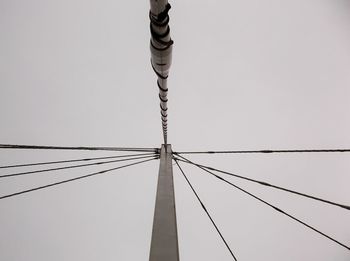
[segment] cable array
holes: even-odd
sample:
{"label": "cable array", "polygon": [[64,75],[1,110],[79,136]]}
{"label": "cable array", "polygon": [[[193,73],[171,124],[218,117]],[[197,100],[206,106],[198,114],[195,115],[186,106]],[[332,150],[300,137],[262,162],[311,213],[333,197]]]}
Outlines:
{"label": "cable array", "polygon": [[310,225],[303,221],[284,211],[270,203],[240,187],[233,183],[217,175],[209,170],[205,168],[199,168],[201,169],[215,177],[220,180],[239,190],[244,193],[257,200],[272,208],[276,211],[290,218],[308,228],[328,239],[347,249],[348,250],[350,250],[350,247],[342,243],[330,236],[324,233]]}
{"label": "cable array", "polygon": [[96,172],[85,175],[79,176],[74,178],[68,179],[62,181],[56,182],[41,186],[26,190],[21,191],[14,193],[2,196],[0,196],[0,200],[2,200],[8,198],[13,197],[31,192],[44,189],[47,188],[52,187],[66,183],[87,178],[94,176],[99,175],[116,170],[147,162],[159,158],[157,157],[153,157],[153,158],[132,163],[125,165]]}
{"label": "cable array", "polygon": [[[196,163],[182,156],[182,154],[219,154],[230,153],[234,154],[265,153],[329,153],[350,152],[350,149],[312,149],[308,150],[246,150],[224,151],[201,151],[173,152],[173,158],[177,166],[209,219],[234,260],[237,260],[226,240],[204,204],[185,173],[179,163],[179,161],[195,166],[214,177],[260,202],[270,207],[274,210],[295,221],[307,228],[317,233],[348,250],[350,250],[350,246],[343,243],[316,228],[259,197],[235,184],[216,174],[219,173],[241,179],[267,187],[293,194],[345,209],[350,211],[350,206],[338,203],[311,195],[283,187],[263,181],[251,178],[227,171]],[[138,161],[132,163],[72,178],[60,181],[5,195],[0,196],[0,200],[48,188],[98,175],[154,160],[159,158],[160,149],[156,148],[133,148],[111,147],[73,147],[51,146],[23,145],[0,144],[0,149],[34,149],[45,150],[49,149],[58,150],[86,150],[119,151],[123,152],[130,151],[139,152],[135,154],[98,157],[84,158],[28,163],[0,166],[0,169],[5,169],[29,167],[78,162],[84,162],[82,164],[54,167],[50,168],[26,171],[0,175],[0,179],[5,178],[48,172],[62,170],[92,166],[96,166],[127,161]]]}
{"label": "cable array", "polygon": [[265,186],[270,187],[276,189],[294,194],[311,199],[335,206],[340,207],[347,210],[350,210],[350,206],[334,202],[324,199],[296,191],[282,187],[268,183],[263,181],[257,180],[239,175],[225,171],[195,163],[180,155],[177,155],[183,159],[177,159],[179,160],[193,165],[198,167],[203,170],[210,170],[242,179]]}
{"label": "cable array", "polygon": [[209,212],[198,195],[196,191],[192,185],[188,178],[179,164],[176,158],[174,158],[176,164],[181,172],[187,183],[190,187],[192,191],[195,195],[202,208],[205,212],[210,220],[212,224],[215,228],[220,237],[233,258],[233,259],[237,261],[237,259],[233,253],[230,247],[225,239],[222,234],[215,222],[211,216]]}
{"label": "cable array", "polygon": [[11,165],[0,166],[0,169],[13,168],[23,167],[36,166],[46,165],[57,164],[67,163],[78,162],[82,162],[100,160],[106,159],[123,158],[127,157],[140,156],[153,155],[154,153],[153,154],[149,153],[138,153],[138,154],[110,156],[101,157],[87,158],[74,159],[55,161],[41,162],[31,163],[27,163]]}
{"label": "cable array", "polygon": [[24,172],[14,173],[4,175],[0,175],[0,178],[5,178],[33,174],[45,172],[61,170],[76,168],[84,167],[89,166],[94,166],[107,164],[121,162],[126,161],[135,160],[153,157],[155,156],[153,153],[152,155],[137,157],[132,157],[124,159],[115,160],[98,162],[92,163],[75,165],[62,167],[53,168],[37,170]]}

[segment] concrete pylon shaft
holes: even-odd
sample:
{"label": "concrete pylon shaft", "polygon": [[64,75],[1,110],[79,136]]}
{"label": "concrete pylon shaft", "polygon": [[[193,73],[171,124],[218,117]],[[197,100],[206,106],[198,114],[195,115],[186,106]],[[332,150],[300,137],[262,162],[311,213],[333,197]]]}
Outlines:
{"label": "concrete pylon shaft", "polygon": [[177,230],[176,215],[173,177],[172,160],[172,154],[171,145],[162,145],[160,159],[160,164],[158,181],[154,216],[152,234],[150,254],[149,261],[179,261],[179,256]]}

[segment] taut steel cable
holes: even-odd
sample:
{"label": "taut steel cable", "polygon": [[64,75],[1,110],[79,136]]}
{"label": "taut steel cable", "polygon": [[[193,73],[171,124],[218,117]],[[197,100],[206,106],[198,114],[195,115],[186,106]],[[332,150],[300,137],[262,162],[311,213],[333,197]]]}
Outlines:
{"label": "taut steel cable", "polygon": [[52,150],[76,150],[81,151],[79,150],[100,151],[119,151],[140,152],[154,152],[158,153],[160,149],[156,148],[138,148],[116,147],[91,147],[81,146],[77,147],[69,146],[52,146],[32,145],[10,144],[0,144],[0,149],[21,149]]}
{"label": "taut steel cable", "polygon": [[153,160],[158,159],[157,157],[153,158],[136,162],[109,169],[107,169],[89,174],[61,181],[37,187],[30,189],[25,190],[2,196],[0,196],[0,200],[2,200],[8,198],[13,197],[31,192],[48,188],[78,180],[79,180],[102,174],[116,170],[139,164]]}
{"label": "taut steel cable", "polygon": [[38,166],[44,165],[59,164],[75,162],[83,162],[101,160],[108,159],[123,158],[137,156],[141,156],[152,155],[150,153],[140,153],[138,154],[121,155],[113,156],[100,157],[88,158],[73,159],[65,160],[49,161],[45,162],[25,163],[20,164],[8,165],[0,166],[0,169],[15,168],[23,167]]}
{"label": "taut steel cable", "polygon": [[181,167],[178,162],[178,159],[174,158],[173,158],[180,171],[184,177],[191,189],[193,193],[194,193],[202,208],[205,212],[213,225],[215,228],[220,237],[224,243],[226,247],[235,261],[237,261],[237,259],[227,242],[223,236],[221,232],[215,222],[211,216],[209,212],[202,201],[194,188],[189,180]]}
{"label": "taut steel cable", "polygon": [[151,155],[139,157],[133,157],[116,160],[107,161],[103,161],[85,164],[74,165],[68,166],[60,167],[45,169],[29,171],[16,173],[12,173],[3,175],[0,175],[0,179],[3,178],[7,178],[11,177],[27,175],[32,174],[47,172],[52,171],[62,170],[75,168],[79,168],[88,166],[92,166],[103,165],[107,164],[120,162],[134,160],[148,158],[157,156],[155,155],[157,154],[153,154]]}
{"label": "taut steel cable", "polygon": [[350,152],[350,149],[344,148],[346,149],[340,149],[336,148],[338,149],[296,149],[276,150],[235,150],[215,151],[188,151],[172,152],[175,154],[249,154],[262,153],[266,154],[271,153],[333,153],[346,152]]}
{"label": "taut steel cable", "polygon": [[272,184],[259,180],[254,179],[239,175],[229,172],[221,170],[211,167],[195,163],[191,161],[180,155],[177,155],[183,159],[176,159],[178,160],[196,166],[203,170],[209,170],[218,172],[227,175],[246,180],[250,182],[253,182],[263,186],[270,187],[276,189],[294,194],[311,199],[335,206],[340,207],[347,210],[350,210],[350,206],[334,202],[307,194],[296,191],[279,186]]}
{"label": "taut steel cable", "polygon": [[[328,239],[347,249],[348,250],[350,250],[350,246],[344,244],[330,236],[326,234],[312,226],[303,221],[288,213],[281,209],[266,201],[252,193],[251,193],[246,190],[227,180],[220,176],[219,176],[205,168],[201,169],[206,172],[220,180],[237,189],[255,199],[261,202],[270,207],[276,211],[286,216],[308,228]],[[176,163],[178,159],[175,159]]]}

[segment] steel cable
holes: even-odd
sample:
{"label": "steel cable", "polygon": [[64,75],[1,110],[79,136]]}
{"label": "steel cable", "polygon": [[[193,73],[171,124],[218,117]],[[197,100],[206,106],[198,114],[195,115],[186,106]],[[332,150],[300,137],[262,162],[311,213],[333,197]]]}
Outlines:
{"label": "steel cable", "polygon": [[29,145],[25,145],[5,144],[0,144],[0,149],[34,149],[43,150],[41,149],[50,150],[79,150],[100,151],[120,151],[141,152],[159,152],[159,148],[137,148],[117,147],[86,147],[58,146],[49,146]]}
{"label": "steel cable", "polygon": [[139,164],[150,161],[156,159],[158,159],[158,157],[154,157],[156,158],[153,158],[125,165],[97,172],[69,179],[53,183],[48,184],[43,186],[36,187],[31,189],[25,190],[18,192],[6,195],[0,197],[0,200],[12,197],[31,192],[55,186],[62,184],[67,183],[78,180],[83,179],[94,176],[113,171],[114,170],[120,169]]}
{"label": "steel cable", "polygon": [[324,199],[310,195],[292,190],[282,187],[278,186],[262,181],[242,176],[232,173],[203,165],[195,163],[191,161],[180,155],[177,155],[185,160],[179,159],[177,160],[194,165],[202,169],[206,169],[218,172],[227,175],[242,179],[262,185],[276,189],[294,194],[321,202],[343,208],[343,209],[350,210],[350,206],[334,202]]}
{"label": "steel cable", "polygon": [[121,155],[113,156],[100,157],[90,158],[73,159],[67,160],[52,161],[44,162],[28,163],[11,165],[1,166],[0,165],[0,169],[12,168],[23,167],[35,166],[46,165],[57,164],[68,163],[86,161],[92,161],[106,159],[121,158],[137,156],[156,155],[153,153],[140,153],[138,154]]}
{"label": "steel cable", "polygon": [[150,156],[134,157],[129,158],[125,159],[122,159],[109,161],[95,162],[96,163],[82,164],[69,166],[54,168],[44,169],[40,170],[28,171],[24,172],[14,173],[3,175],[0,176],[0,178],[7,178],[11,177],[20,176],[26,175],[39,173],[52,171],[69,169],[76,168],[78,168],[88,166],[94,166],[107,164],[125,161],[135,160],[140,159],[154,157],[154,155],[148,155]]}
{"label": "steel cable", "polygon": [[261,202],[288,217],[308,228],[316,232],[326,238],[349,250],[350,250],[350,247],[342,243],[328,235],[324,233],[310,225],[306,223],[286,212],[278,208],[270,203],[251,193],[246,190],[245,190],[229,181],[217,175],[206,169],[201,169],[204,171],[212,175],[218,179],[232,186],[246,194]]}
{"label": "steel cable", "polygon": [[350,149],[301,149],[299,150],[236,150],[216,151],[186,151],[174,152],[175,155],[180,154],[245,154],[262,153],[266,154],[273,153],[333,153],[346,152],[350,152]]}
{"label": "steel cable", "polygon": [[174,158],[176,164],[186,180],[192,191],[194,193],[202,208],[205,212],[222,240],[233,258],[233,259],[237,261],[237,259],[233,253],[230,247],[220,231],[218,227],[213,219],[207,209],[198,195],[196,191],[189,180],[184,172],[180,166],[176,158]]}

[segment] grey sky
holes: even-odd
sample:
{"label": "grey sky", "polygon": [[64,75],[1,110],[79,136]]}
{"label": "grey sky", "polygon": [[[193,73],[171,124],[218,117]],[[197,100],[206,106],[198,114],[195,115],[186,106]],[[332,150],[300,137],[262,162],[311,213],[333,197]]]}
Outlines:
{"label": "grey sky", "polygon": [[[169,140],[174,150],[323,148],[350,147],[350,88],[350,2],[346,0],[224,1],[180,1],[171,2],[170,21],[174,42],[173,61],[169,79]],[[26,144],[159,147],[162,141],[158,94],[155,76],[150,65],[149,40],[148,1],[86,1],[0,0],[0,143]],[[0,259],[8,261],[37,260],[148,260],[158,163],[152,162],[125,170],[0,202]],[[350,260],[349,252],[242,194],[191,167],[184,168],[220,227],[239,260],[296,260]],[[346,204],[350,204],[349,182],[350,160],[347,154],[303,154],[295,155],[191,156],[193,160]],[[175,183],[181,260],[232,260],[179,173],[175,168]],[[350,241],[350,214],[346,211],[239,181],[237,183],[349,245]],[[0,164],[107,155],[112,153],[0,151]],[[4,194],[101,169],[92,168],[0,181],[0,193]]]}

